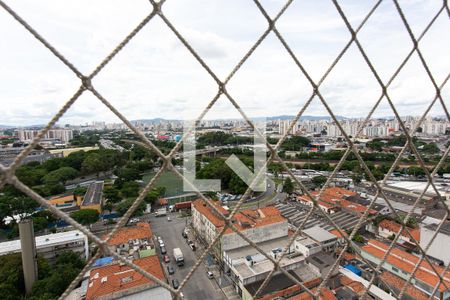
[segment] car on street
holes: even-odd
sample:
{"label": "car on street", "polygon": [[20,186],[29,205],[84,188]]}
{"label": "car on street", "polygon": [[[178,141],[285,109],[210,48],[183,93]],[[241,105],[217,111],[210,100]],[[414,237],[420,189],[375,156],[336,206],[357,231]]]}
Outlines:
{"label": "car on street", "polygon": [[163,254],[163,255],[167,253],[166,248],[165,247],[161,247],[161,254]]}
{"label": "car on street", "polygon": [[170,217],[167,217],[167,221],[169,222],[172,221]]}
{"label": "car on street", "polygon": [[170,261],[170,259],[168,255],[164,255],[163,257],[163,261],[166,263],[169,263]]}
{"label": "car on street", "polygon": [[177,279],[172,279],[172,285],[174,289],[178,289],[179,287],[179,283]]}
{"label": "car on street", "polygon": [[175,273],[175,269],[170,265],[167,265],[167,271],[169,275],[171,275]]}
{"label": "car on street", "polygon": [[129,224],[134,224],[139,222],[139,219],[137,218],[132,218],[131,220],[130,218]]}
{"label": "car on street", "polygon": [[165,245],[164,241],[160,240],[159,243],[160,248],[161,247],[165,247]]}
{"label": "car on street", "polygon": [[185,230],[182,231],[182,236],[183,238],[187,238],[187,234]]}
{"label": "car on street", "polygon": [[214,278],[214,274],[210,271],[207,271],[207,276],[209,279],[213,279]]}

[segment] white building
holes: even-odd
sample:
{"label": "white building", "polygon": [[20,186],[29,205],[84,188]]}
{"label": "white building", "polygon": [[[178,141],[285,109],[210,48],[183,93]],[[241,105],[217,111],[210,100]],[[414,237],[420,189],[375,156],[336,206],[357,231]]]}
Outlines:
{"label": "white building", "polygon": [[[59,140],[62,142],[66,143],[73,139],[73,131],[69,129],[51,129],[42,137],[42,139],[55,140]],[[18,137],[20,141],[27,142],[31,141],[39,134],[40,130],[34,130],[20,129],[15,131],[16,136]]]}
{"label": "white building", "polygon": [[[59,253],[67,251],[72,251],[79,254],[82,259],[89,259],[89,245],[87,236],[78,230],[64,232],[51,234],[47,235],[39,236],[35,238],[36,249],[38,254],[42,255],[42,257],[50,261],[54,261],[57,257]],[[0,256],[21,252],[21,245],[20,240],[14,240],[0,243]]]}

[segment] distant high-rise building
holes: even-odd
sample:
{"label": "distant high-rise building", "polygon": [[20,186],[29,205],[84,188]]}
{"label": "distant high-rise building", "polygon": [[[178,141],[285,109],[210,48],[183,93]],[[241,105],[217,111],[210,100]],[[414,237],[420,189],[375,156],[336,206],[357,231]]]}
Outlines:
{"label": "distant high-rise building", "polygon": [[[59,140],[66,143],[73,139],[73,131],[69,129],[50,129],[43,137],[43,139],[58,140]],[[15,131],[16,136],[17,136],[20,141],[27,142],[31,141],[39,134],[40,130],[34,129],[20,129]]]}

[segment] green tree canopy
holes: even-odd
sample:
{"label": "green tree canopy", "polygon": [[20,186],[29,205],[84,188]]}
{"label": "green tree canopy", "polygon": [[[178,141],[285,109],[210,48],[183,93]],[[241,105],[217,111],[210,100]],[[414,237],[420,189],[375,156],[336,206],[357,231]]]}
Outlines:
{"label": "green tree canopy", "polygon": [[81,209],[79,210],[71,213],[70,215],[73,219],[79,223],[86,225],[92,224],[98,221],[99,219],[99,213],[97,210],[93,209]]}

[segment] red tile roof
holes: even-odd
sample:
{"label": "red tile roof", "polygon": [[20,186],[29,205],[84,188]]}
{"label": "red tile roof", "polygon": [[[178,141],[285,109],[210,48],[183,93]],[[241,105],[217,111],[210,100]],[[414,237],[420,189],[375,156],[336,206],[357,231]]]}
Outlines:
{"label": "red tile roof", "polygon": [[[125,290],[137,287],[143,285],[149,285],[156,284],[138,272],[125,265],[114,264],[100,267],[91,270],[90,275],[89,283],[87,291],[86,300],[91,300],[102,296],[109,295]],[[157,256],[149,256],[144,258],[135,260],[132,262],[134,263],[159,279],[164,280],[164,274],[159,260]]]}
{"label": "red tile roof", "polygon": [[[125,227],[118,230],[107,244],[111,246],[127,243],[131,240],[139,239],[143,239],[145,238],[150,239],[152,236],[152,232],[150,226],[150,224],[146,223],[137,223],[135,227]],[[107,235],[102,238],[106,239]]]}
{"label": "red tile roof", "polygon": [[[397,248],[393,248],[386,260],[386,262],[410,274],[413,272],[415,265],[419,262],[420,258]],[[430,264],[425,261],[422,261],[415,274],[415,278],[433,287],[437,285],[439,281],[439,276],[435,273]],[[374,240],[369,240],[368,244],[360,248],[367,253],[380,259],[383,258],[389,246],[381,242]],[[444,280],[449,287],[450,285],[450,271],[447,271],[444,276]],[[441,275],[445,269],[437,265],[433,265],[434,269]],[[446,291],[445,285],[440,283],[439,290],[442,291]]]}
{"label": "red tile roof", "polygon": [[[342,188],[334,187],[325,189],[323,193],[318,202],[319,204],[329,208],[335,206],[344,208],[360,214],[362,214],[366,211],[367,207],[363,205],[346,200],[347,197],[356,195],[356,193]],[[298,201],[311,202],[311,201],[307,195],[303,195],[298,197]],[[369,215],[376,215],[377,211],[373,209],[369,210]],[[315,191],[310,194],[314,197],[318,196],[319,192]],[[328,202],[328,206],[323,204]]]}
{"label": "red tile roof", "polygon": [[[243,210],[235,214],[233,218],[235,222],[234,225],[238,230],[242,231],[250,228],[259,227],[281,222],[288,222],[284,217],[282,217],[278,209],[274,207],[268,206],[269,207],[264,207],[257,210]],[[217,228],[221,228],[226,224],[212,209],[209,205],[205,203],[201,198],[193,202],[193,208],[203,215]],[[222,207],[218,202],[213,202],[218,211],[227,216],[229,212]],[[225,232],[225,234],[232,233],[232,229],[228,228]]]}
{"label": "red tile roof", "polygon": [[[401,228],[401,224],[398,223],[394,221],[385,219],[380,222],[379,225],[380,228],[386,229],[392,232],[395,232],[397,235]],[[418,228],[406,228],[402,231],[401,236],[402,236],[409,239],[410,237],[406,230],[407,229],[408,229],[411,235],[416,241],[420,241],[420,229]]]}
{"label": "red tile roof", "polygon": [[[387,284],[395,288],[398,292],[402,290],[404,285],[406,284],[406,281],[399,277],[389,272],[385,271],[381,273],[380,277],[386,285]],[[404,292],[414,299],[419,300],[428,300],[429,296],[420,290],[416,288],[411,284],[409,284]]]}

